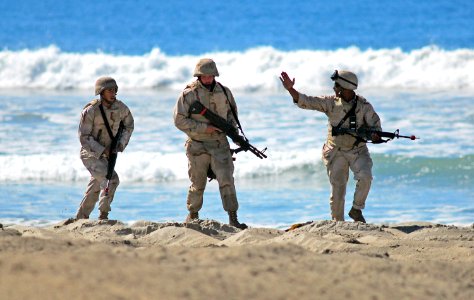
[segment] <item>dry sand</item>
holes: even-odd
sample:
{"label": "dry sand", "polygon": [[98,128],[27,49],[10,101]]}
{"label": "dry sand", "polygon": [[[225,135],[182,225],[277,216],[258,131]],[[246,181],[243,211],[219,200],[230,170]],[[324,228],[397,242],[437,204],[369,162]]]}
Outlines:
{"label": "dry sand", "polygon": [[159,223],[142,221],[129,225],[116,221],[102,221],[82,220],[71,224],[43,227],[3,226],[0,230],[0,299],[232,299],[470,299],[474,299],[474,227],[457,227],[418,222],[385,226],[347,222],[317,221],[289,232],[268,228],[252,228],[243,231],[212,220],[198,221],[190,224],[176,223]]}

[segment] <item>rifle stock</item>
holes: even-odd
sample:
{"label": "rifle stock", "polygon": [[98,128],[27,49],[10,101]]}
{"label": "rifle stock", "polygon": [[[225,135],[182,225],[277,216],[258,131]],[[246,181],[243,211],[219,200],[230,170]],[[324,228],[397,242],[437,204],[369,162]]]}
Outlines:
{"label": "rifle stock", "polygon": [[249,151],[261,159],[268,157],[263,152],[267,149],[265,148],[262,152],[255,147],[249,143],[247,139],[239,134],[237,129],[220,116],[214,113],[208,109],[201,103],[198,101],[196,101],[190,105],[189,114],[199,114],[205,117],[211,124],[224,132],[235,143],[240,146],[238,149],[234,150],[235,154],[241,151]]}

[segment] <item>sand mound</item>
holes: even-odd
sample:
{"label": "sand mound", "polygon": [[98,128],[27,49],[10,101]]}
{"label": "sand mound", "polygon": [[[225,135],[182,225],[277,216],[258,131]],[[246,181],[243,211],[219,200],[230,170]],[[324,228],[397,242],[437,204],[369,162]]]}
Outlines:
{"label": "sand mound", "polygon": [[242,230],[211,220],[201,220],[186,224],[182,223],[139,221],[131,225],[112,220],[106,221],[81,220],[67,225],[60,224],[44,228],[21,226],[3,226],[0,231],[0,299],[76,299],[99,298],[124,299],[259,299],[474,299],[474,227],[458,227],[418,222],[390,225],[391,226],[347,222],[315,221],[290,231],[267,228],[252,228]]}

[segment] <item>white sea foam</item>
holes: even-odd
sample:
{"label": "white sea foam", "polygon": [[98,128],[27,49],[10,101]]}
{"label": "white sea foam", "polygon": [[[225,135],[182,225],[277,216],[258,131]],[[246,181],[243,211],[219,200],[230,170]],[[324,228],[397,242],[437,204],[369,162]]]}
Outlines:
{"label": "white sea foam", "polygon": [[[271,151],[266,159],[259,159],[249,153],[239,153],[236,157],[234,177],[244,179],[260,178],[261,179],[304,178],[311,181],[322,179],[326,183],[326,172],[321,160],[320,149],[305,149],[282,151]],[[0,182],[75,182],[87,180],[91,177],[77,155],[65,154],[7,155],[0,156]],[[184,153],[172,153],[126,152],[120,153],[117,161],[116,168],[122,182],[170,182],[188,179],[187,159]],[[372,157],[380,163],[380,175],[385,174],[385,170],[390,170],[390,174],[404,174],[408,172],[419,177],[430,176],[433,172],[446,174],[452,173],[464,181],[472,180],[470,174],[473,168],[472,163],[472,156],[445,158],[413,158],[410,154],[388,155],[373,153]]]}
{"label": "white sea foam", "polygon": [[110,75],[115,77],[123,89],[154,89],[158,88],[171,89],[181,89],[191,80],[194,66],[200,57],[212,57],[217,63],[221,76],[221,80],[237,91],[275,91],[282,88],[277,75],[284,70],[297,79],[297,87],[304,89],[316,89],[327,88],[329,80],[328,75],[335,69],[351,69],[359,75],[361,84],[367,89],[378,88],[405,90],[419,89],[439,91],[446,90],[473,90],[474,75],[471,71],[474,67],[474,49],[446,50],[431,46],[407,52],[397,49],[362,50],[356,47],[329,51],[317,50],[280,51],[270,47],[259,47],[240,52],[221,52],[207,53],[197,56],[188,55],[172,56],[155,49],[141,56],[117,55],[102,53],[67,53],[54,46],[40,49],[16,51],[4,50],[0,52],[0,88],[5,89],[27,88],[42,89],[90,89],[91,81],[102,75]]}
{"label": "white sea foam", "polygon": [[[32,155],[10,155],[0,156],[0,182],[47,181],[66,182],[87,180],[90,176],[77,155],[59,154],[36,154]],[[187,168],[187,159],[184,153],[171,153],[167,154],[138,152],[120,153],[117,161],[116,170],[123,182],[162,182],[188,179]],[[260,160],[248,153],[238,155],[236,165],[235,176],[240,178],[257,177],[269,177],[291,172],[304,172],[310,170],[315,173],[315,166],[320,160],[315,150],[297,152],[293,151],[272,153],[272,159]]]}

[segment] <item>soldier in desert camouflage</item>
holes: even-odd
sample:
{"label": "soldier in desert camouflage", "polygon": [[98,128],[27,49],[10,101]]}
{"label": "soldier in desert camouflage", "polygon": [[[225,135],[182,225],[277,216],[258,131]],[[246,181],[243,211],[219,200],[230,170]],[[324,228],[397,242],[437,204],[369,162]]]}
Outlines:
{"label": "soldier in desert camouflage", "polygon": [[[328,118],[328,136],[322,150],[322,159],[326,166],[331,188],[330,204],[332,219],[338,221],[344,221],[344,210],[346,190],[349,174],[349,169],[352,171],[357,182],[351,209],[348,215],[355,221],[366,223],[362,213],[371,186],[372,178],[372,160],[365,142],[350,134],[334,135],[335,129],[341,128],[356,129],[363,127],[378,131],[382,131],[380,119],[370,103],[362,96],[353,92],[358,86],[358,78],[352,71],[335,71],[331,78],[334,82],[334,95],[328,96],[313,97],[300,93],[294,89],[295,79],[291,80],[286,72],[282,72],[280,79],[285,89],[289,91],[295,104],[302,109],[316,110],[325,113]],[[373,134],[372,141],[376,142],[381,139],[377,134]]]}
{"label": "soldier in desert camouflage", "polygon": [[215,77],[219,75],[215,62],[210,59],[201,59],[195,67],[194,76],[198,79],[187,86],[178,98],[174,111],[174,118],[175,126],[187,134],[188,138],[185,145],[188,162],[188,172],[191,183],[187,197],[187,206],[189,213],[186,222],[199,219],[199,211],[203,204],[203,196],[206,185],[208,171],[214,173],[219,186],[222,203],[229,216],[229,224],[241,229],[248,228],[244,223],[239,223],[237,216],[238,204],[233,175],[234,167],[230,146],[225,133],[210,124],[208,120],[201,114],[189,114],[189,107],[195,101],[201,102],[204,106],[230,123],[236,125],[236,116],[232,111],[237,112],[237,107],[231,91],[216,81]]}
{"label": "soldier in desert camouflage", "polygon": [[[108,165],[108,158],[111,153],[110,147],[113,139],[119,130],[120,123],[123,123],[123,131],[117,144],[117,151],[122,152],[126,147],[134,129],[134,119],[128,107],[121,101],[116,98],[118,87],[116,81],[110,77],[101,77],[96,81],[95,88],[95,94],[100,95],[100,99],[95,99],[85,106],[82,112],[78,132],[81,145],[80,157],[83,163],[91,175],[91,177],[84,196],[76,215],[75,219],[88,219],[96,204],[99,200],[99,220],[107,220],[116,189],[119,184],[119,178],[116,172],[114,171],[109,184],[108,194],[104,192],[104,188]],[[105,122],[101,110],[101,106],[105,117],[107,122]],[[111,132],[109,133],[106,123],[108,123]]]}

